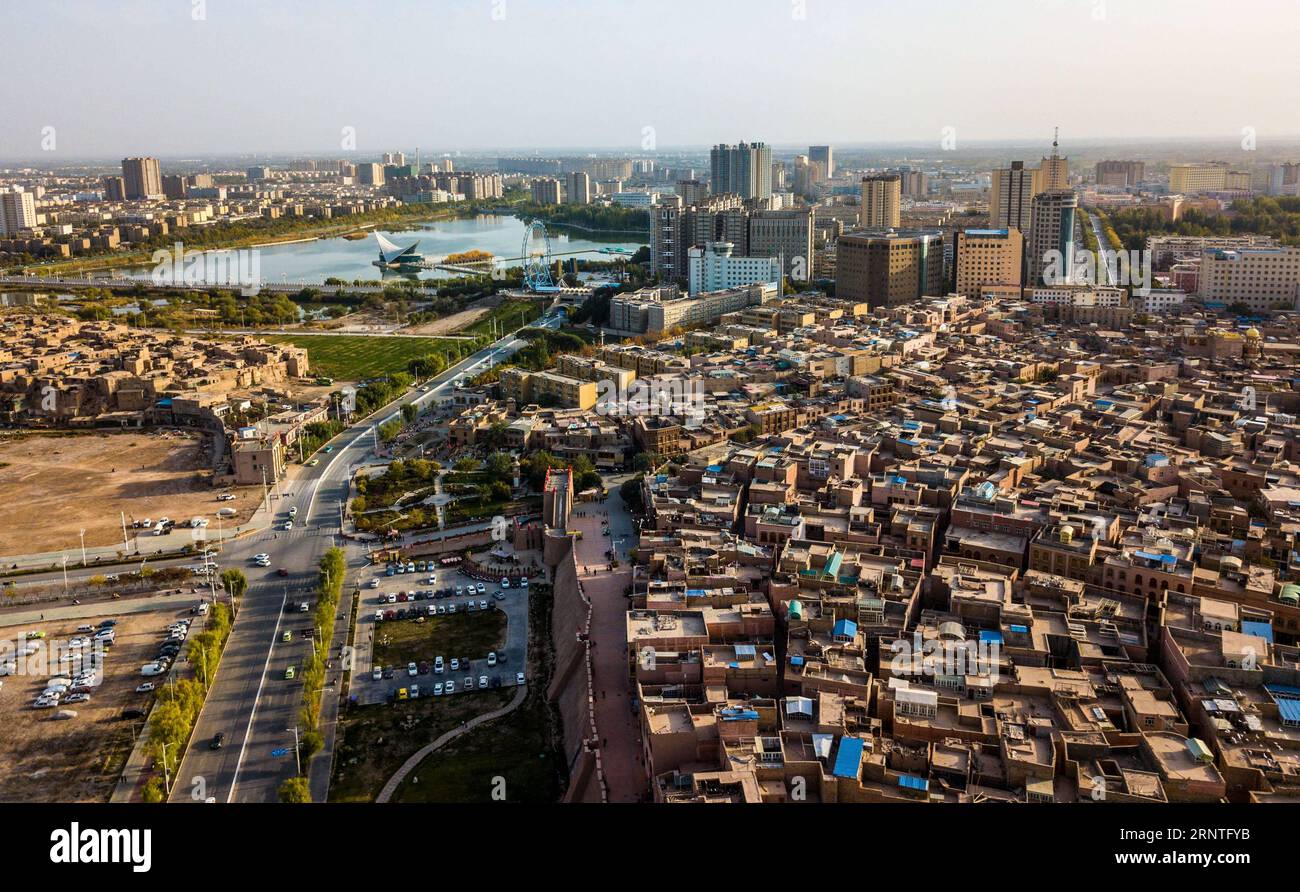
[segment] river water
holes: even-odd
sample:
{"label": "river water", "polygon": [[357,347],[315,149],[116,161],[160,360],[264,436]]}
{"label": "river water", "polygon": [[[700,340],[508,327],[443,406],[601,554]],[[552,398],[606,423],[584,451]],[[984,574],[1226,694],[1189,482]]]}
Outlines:
{"label": "river water", "polygon": [[[363,239],[351,240],[339,237],[290,244],[268,245],[258,248],[261,280],[266,283],[301,282],[320,284],[329,279],[377,281],[398,277],[428,279],[433,278],[454,278],[457,274],[431,270],[421,270],[416,273],[399,273],[374,266],[379,248],[372,231]],[[430,261],[447,255],[476,249],[489,252],[501,259],[520,257],[526,225],[524,221],[514,216],[484,214],[472,217],[422,223],[411,229],[382,232],[387,239],[402,247],[418,241],[417,251]],[[620,248],[632,253],[646,243],[627,234],[602,234],[550,225],[548,229],[551,253],[556,254],[602,248]],[[139,267],[129,271],[129,275],[147,277],[152,267]],[[596,261],[613,259],[606,255],[592,253],[578,258]],[[533,252],[540,251],[539,242],[534,242]]]}

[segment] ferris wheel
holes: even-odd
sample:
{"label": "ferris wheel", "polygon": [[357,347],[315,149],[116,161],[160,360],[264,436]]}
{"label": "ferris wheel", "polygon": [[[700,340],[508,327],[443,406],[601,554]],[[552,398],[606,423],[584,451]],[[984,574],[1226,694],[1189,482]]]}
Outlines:
{"label": "ferris wheel", "polygon": [[553,258],[547,230],[540,220],[532,220],[525,229],[520,255],[523,261],[523,285],[533,291],[555,290],[555,286],[551,272]]}

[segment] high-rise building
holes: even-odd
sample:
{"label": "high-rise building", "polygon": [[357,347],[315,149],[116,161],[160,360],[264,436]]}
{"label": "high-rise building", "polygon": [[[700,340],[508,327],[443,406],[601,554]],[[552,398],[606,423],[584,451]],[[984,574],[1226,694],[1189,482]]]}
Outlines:
{"label": "high-rise building", "polygon": [[866,229],[897,229],[901,224],[901,178],[894,174],[881,174],[862,178],[859,215],[859,227]]}
{"label": "high-rise building", "polygon": [[810,163],[818,163],[822,165],[826,178],[833,178],[834,172],[833,147],[828,145],[823,145],[819,146],[810,146],[808,152],[808,159]]}
{"label": "high-rise building", "polygon": [[121,201],[125,200],[125,182],[122,176],[107,176],[103,178],[105,199],[109,201]]}
{"label": "high-rise building", "polygon": [[562,197],[562,188],[559,180],[551,177],[544,177],[533,180],[531,184],[532,201],[536,204],[549,205],[557,205],[561,203]]}
{"label": "high-rise building", "polygon": [[22,230],[34,228],[37,224],[34,196],[30,192],[15,190],[0,193],[0,235],[15,235]]}
{"label": "high-rise building", "polygon": [[188,190],[187,187],[186,177],[179,175],[167,175],[162,177],[163,192],[166,198],[170,200],[185,199]]}
{"label": "high-rise building", "polygon": [[382,154],[382,164],[387,165],[405,166],[406,162],[404,152],[392,152]]}
{"label": "high-rise building", "polygon": [[808,281],[813,278],[814,264],[814,217],[810,208],[775,210],[758,210],[749,213],[747,223],[748,237],[744,255],[751,257],[777,258],[783,261],[783,273],[796,281]]}
{"label": "high-rise building", "polygon": [[1111,160],[1105,160],[1096,164],[1096,172],[1095,176],[1097,184],[1101,186],[1131,187],[1135,186],[1145,178],[1145,163],[1141,161]]}
{"label": "high-rise building", "polygon": [[383,165],[371,162],[369,163],[360,163],[356,165],[358,181],[363,185],[382,186],[385,182],[385,169]]}
{"label": "high-rise building", "polygon": [[165,196],[158,159],[149,157],[134,157],[121,160],[125,190],[125,199],[130,200],[143,200],[160,199]]}
{"label": "high-rise building", "polygon": [[652,268],[662,281],[686,285],[689,281],[689,249],[715,243],[731,243],[736,257],[782,258],[786,275],[801,281],[811,279],[813,272],[813,214],[810,208],[779,210],[747,210],[736,195],[717,195],[690,206],[659,206],[651,208],[651,246]]}
{"label": "high-rise building", "polygon": [[767,198],[771,196],[771,148],[763,143],[748,144],[743,142],[735,146],[720,144],[711,149],[711,190],[714,195],[735,194],[746,200]]}
{"label": "high-rise building", "polygon": [[676,185],[676,193],[682,200],[683,205],[689,206],[697,204],[705,200],[708,196],[708,189],[705,184],[696,179],[678,181]]}
{"label": "high-rise building", "polygon": [[1016,229],[968,229],[957,234],[954,259],[955,277],[955,292],[972,298],[979,297],[985,286],[1021,286],[1022,276],[1024,237]]}
{"label": "high-rise building", "polygon": [[[1075,234],[1078,200],[1075,192],[1068,190],[1049,190],[1033,197],[1032,218],[1027,265],[1026,283],[1030,285],[1048,285],[1068,283],[1073,270]],[[1065,281],[1046,281],[1045,275],[1054,271],[1056,277],[1062,277]]]}
{"label": "high-rise building", "polygon": [[901,181],[901,189],[904,196],[914,199],[923,199],[928,195],[929,181],[925,172],[907,167],[903,167],[898,171]]}
{"label": "high-rise building", "polygon": [[847,300],[868,302],[871,306],[894,305],[929,296],[938,296],[944,294],[943,233],[937,230],[894,230],[887,232],[855,232],[840,236],[836,246],[836,297]]}
{"label": "high-rise building", "polygon": [[1266,189],[1270,195],[1291,195],[1300,194],[1300,162],[1288,162],[1279,164],[1274,164],[1269,167]]}
{"label": "high-rise building", "polygon": [[1028,235],[1031,227],[1032,201],[1036,191],[1036,171],[1025,168],[1023,161],[1013,161],[1009,168],[994,170],[992,174],[990,201],[990,228],[1016,229]]}
{"label": "high-rise building", "polygon": [[592,187],[590,175],[583,171],[575,171],[568,174],[566,180],[566,203],[586,205],[592,202]]}

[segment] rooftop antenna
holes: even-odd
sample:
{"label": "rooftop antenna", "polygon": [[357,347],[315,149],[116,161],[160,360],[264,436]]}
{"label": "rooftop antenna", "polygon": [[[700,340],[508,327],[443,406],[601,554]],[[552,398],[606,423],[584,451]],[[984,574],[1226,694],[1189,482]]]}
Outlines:
{"label": "rooftop antenna", "polygon": [[1059,126],[1054,128],[1053,150],[1052,157],[1054,158],[1058,158],[1059,134]]}

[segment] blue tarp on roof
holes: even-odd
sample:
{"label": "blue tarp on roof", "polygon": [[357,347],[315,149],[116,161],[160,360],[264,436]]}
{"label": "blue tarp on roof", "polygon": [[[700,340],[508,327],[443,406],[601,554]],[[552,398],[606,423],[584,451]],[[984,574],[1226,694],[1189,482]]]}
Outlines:
{"label": "blue tarp on roof", "polygon": [[1242,621],[1242,633],[1263,638],[1273,644],[1273,630],[1271,624],[1267,622],[1247,621]]}
{"label": "blue tarp on roof", "polygon": [[991,630],[981,630],[979,637],[981,642],[995,643],[1001,645],[1003,642],[1003,636],[999,631]]}
{"label": "blue tarp on roof", "polygon": [[860,768],[861,758],[864,748],[864,742],[861,738],[843,737],[840,742],[833,770],[834,776],[845,778],[857,778]]}
{"label": "blue tarp on roof", "polygon": [[833,633],[834,637],[846,637],[851,638],[856,635],[857,627],[854,621],[846,619],[841,619],[834,624]]}
{"label": "blue tarp on roof", "polygon": [[904,788],[924,792],[928,790],[928,780],[908,774],[902,774],[898,780],[898,786]]}
{"label": "blue tarp on roof", "polygon": [[1278,684],[1267,684],[1263,686],[1271,694],[1277,695],[1279,694],[1294,697],[1300,697],[1300,687]]}
{"label": "blue tarp on roof", "polygon": [[719,713],[724,721],[747,720],[755,720],[759,717],[757,711],[750,709],[735,707],[723,708]]}
{"label": "blue tarp on roof", "polygon": [[1157,561],[1166,564],[1173,564],[1177,562],[1176,556],[1172,555],[1159,554],[1143,551],[1136,551],[1135,555],[1146,560]]}
{"label": "blue tarp on roof", "polygon": [[1283,699],[1278,701],[1279,710],[1282,721],[1291,724],[1295,724],[1300,723],[1300,700],[1292,699]]}
{"label": "blue tarp on roof", "polygon": [[718,473],[723,471],[723,466],[714,464],[707,466],[706,470],[711,473]]}
{"label": "blue tarp on roof", "polygon": [[1009,627],[1012,632],[1020,634],[1024,634],[1028,632],[1028,627],[1024,625],[1020,624],[1013,624]]}
{"label": "blue tarp on roof", "polygon": [[804,663],[804,658],[799,655],[792,655],[790,658],[791,665],[796,666],[802,666]]}
{"label": "blue tarp on roof", "polygon": [[752,659],[756,657],[756,646],[752,644],[736,644],[734,647],[735,654],[739,657]]}

